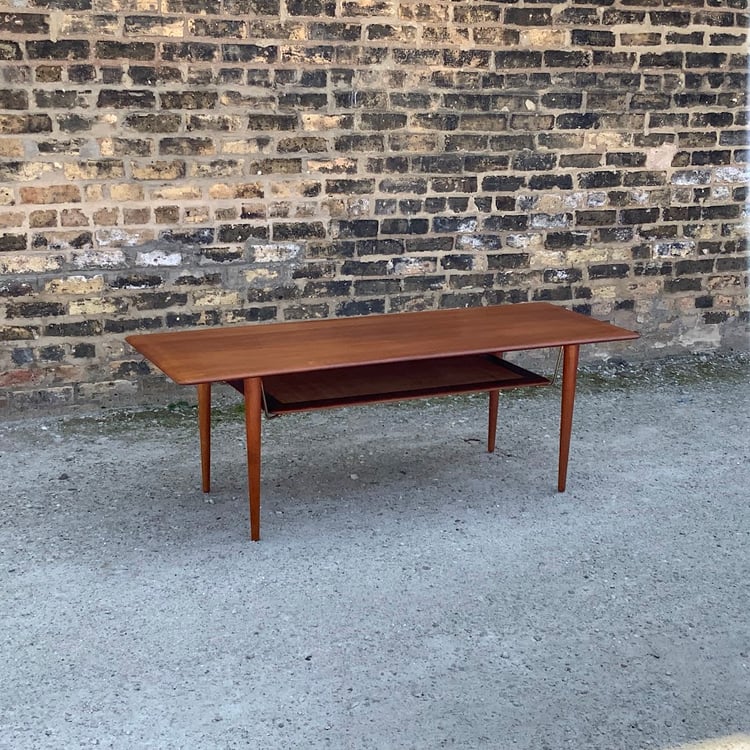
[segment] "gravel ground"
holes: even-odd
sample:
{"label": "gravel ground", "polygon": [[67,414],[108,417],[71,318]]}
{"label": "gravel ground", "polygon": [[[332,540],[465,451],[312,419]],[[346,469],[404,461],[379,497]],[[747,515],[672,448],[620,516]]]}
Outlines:
{"label": "gravel ground", "polygon": [[483,397],[454,398],[287,416],[264,424],[262,542],[248,541],[243,424],[237,408],[219,408],[214,424],[214,488],[209,503],[200,490],[195,412],[190,405],[21,418],[0,425],[0,468],[5,501],[0,505],[0,748],[319,749],[642,750],[725,738],[700,748],[750,748],[750,392],[746,357],[616,367],[583,376],[576,407],[567,493],[555,493],[559,391],[556,387],[503,396],[496,454],[485,452],[486,403]]}

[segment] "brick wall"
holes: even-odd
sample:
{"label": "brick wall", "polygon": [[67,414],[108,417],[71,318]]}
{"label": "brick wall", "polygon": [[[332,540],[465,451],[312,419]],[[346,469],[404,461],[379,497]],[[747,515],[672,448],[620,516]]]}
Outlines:
{"label": "brick wall", "polygon": [[747,255],[744,238],[748,0],[495,0],[491,2],[365,0],[18,0],[0,11],[0,405],[94,400],[161,382],[122,340],[130,332],[547,299],[642,331],[637,355],[747,346]]}

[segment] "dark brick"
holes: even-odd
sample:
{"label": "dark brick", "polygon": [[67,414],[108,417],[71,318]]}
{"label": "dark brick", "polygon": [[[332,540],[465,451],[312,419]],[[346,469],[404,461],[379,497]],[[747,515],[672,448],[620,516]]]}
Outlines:
{"label": "dark brick", "polygon": [[103,89],[98,93],[97,104],[97,108],[146,109],[151,109],[155,107],[156,101],[155,95],[152,91],[144,90],[127,90]]}
{"label": "dark brick", "polygon": [[627,225],[632,224],[634,225],[652,223],[658,220],[660,211],[658,208],[640,208],[638,209],[628,209],[620,212],[620,222]]}
{"label": "dark brick", "polygon": [[266,240],[268,236],[268,228],[264,225],[259,226],[251,224],[232,224],[218,226],[216,241],[234,243],[244,242],[250,239]]}
{"label": "dark brick", "polygon": [[216,105],[218,101],[218,94],[213,91],[165,91],[160,94],[160,101],[162,108],[170,110],[213,109]]}
{"label": "dark brick", "polygon": [[273,225],[272,238],[275,241],[285,241],[303,239],[326,238],[326,227],[320,222],[294,222],[292,223],[277,223]]}
{"label": "dark brick", "polygon": [[8,89],[4,90],[0,89],[0,108],[8,110],[21,110],[28,109],[29,105],[29,97],[26,91],[18,89]]}
{"label": "dark brick", "polygon": [[691,163],[693,166],[714,165],[726,165],[731,163],[731,152],[727,150],[714,150],[710,151],[693,151],[691,157]]}
{"label": "dark brick", "polygon": [[69,323],[55,323],[45,326],[44,332],[46,336],[63,337],[80,337],[101,335],[102,331],[102,326],[101,322],[92,320]]}
{"label": "dark brick", "polygon": [[118,277],[109,283],[112,287],[118,289],[131,289],[154,288],[162,285],[163,281],[162,277],[155,275],[146,275],[133,274],[131,275]]}
{"label": "dark brick", "polygon": [[530,263],[530,255],[526,253],[504,253],[500,254],[492,254],[487,256],[488,264],[488,268],[492,270],[502,270],[522,268],[528,267]]}
{"label": "dark brick", "polygon": [[168,66],[135,66],[131,65],[128,70],[128,74],[134,85],[141,86],[153,86],[159,84],[178,83],[182,83],[182,73],[179,68]]}
{"label": "dark brick", "polygon": [[353,300],[341,302],[336,309],[336,316],[343,317],[374,314],[385,312],[385,302],[381,299],[363,300],[357,301]]}
{"label": "dark brick", "polygon": [[683,52],[668,52],[663,54],[653,53],[643,53],[640,57],[640,65],[641,69],[653,68],[662,69],[670,68],[680,70],[683,66]]}
{"label": "dark brick", "polygon": [[303,290],[304,297],[343,297],[348,295],[352,288],[352,281],[338,281],[326,280],[324,281],[313,281],[306,284]]}
{"label": "dark brick", "polygon": [[67,39],[61,41],[39,40],[31,40],[26,42],[26,49],[30,60],[83,60],[88,58],[90,54],[90,45],[88,41]]}
{"label": "dark brick", "polygon": [[168,242],[186,246],[199,246],[212,244],[214,240],[214,230],[210,228],[199,228],[201,229],[178,231],[180,230],[165,230],[159,233],[159,239]]}
{"label": "dark brick", "polygon": [[43,346],[39,351],[39,359],[43,361],[54,362],[59,362],[63,360],[65,356],[65,347],[58,345]]}
{"label": "dark brick", "polygon": [[142,42],[122,42],[114,40],[109,40],[105,41],[97,41],[95,48],[95,56],[100,59],[122,59],[130,61],[147,61],[156,59],[156,45],[152,43]]}
{"label": "dark brick", "polygon": [[429,221],[426,219],[384,219],[381,221],[380,230],[383,234],[426,234],[429,230]]}
{"label": "dark brick", "polygon": [[381,152],[385,150],[384,142],[382,135],[344,135],[335,137],[334,142],[334,148],[342,153],[353,152]]}
{"label": "dark brick", "polygon": [[571,32],[572,36],[572,45],[579,46],[614,47],[616,42],[616,37],[614,33],[606,30],[590,29],[575,29]]}
{"label": "dark brick", "polygon": [[711,52],[686,52],[686,68],[706,68],[710,70],[715,70],[723,68],[727,59],[727,55],[723,53]]}
{"label": "dark brick", "polygon": [[315,303],[317,304],[297,305],[285,308],[283,313],[285,321],[303,320],[325,318],[329,317],[330,309],[329,305],[325,303]]}
{"label": "dark brick", "polygon": [[361,118],[362,128],[366,130],[395,130],[406,127],[407,120],[406,115],[396,112],[363,112]]}
{"label": "dark brick", "polygon": [[532,299],[535,301],[563,301],[572,299],[572,289],[568,286],[559,286],[561,287],[545,288],[534,290]]}
{"label": "dark brick", "polygon": [[589,189],[594,188],[612,187],[619,186],[622,181],[622,173],[615,171],[599,171],[595,172],[582,173],[578,175],[578,182],[580,187]]}
{"label": "dark brick", "polygon": [[542,53],[540,52],[517,50],[501,51],[495,53],[495,66],[498,70],[517,69],[529,69],[536,70],[542,66]]}
{"label": "dark brick", "polygon": [[47,15],[36,13],[25,13],[7,12],[0,15],[0,31],[12,35],[25,34],[49,35],[49,24]]}
{"label": "dark brick", "polygon": [[678,279],[666,279],[664,285],[664,291],[667,293],[674,293],[696,291],[702,291],[702,283],[700,279],[696,279],[683,277]]}
{"label": "dark brick", "polygon": [[465,216],[440,216],[432,218],[432,231],[438,233],[449,233],[454,234],[460,232],[475,232],[477,227],[477,218]]}
{"label": "dark brick", "polygon": [[512,168],[519,171],[526,171],[549,170],[555,167],[557,158],[556,154],[530,151],[524,151],[514,155],[512,163]]}
{"label": "dark brick", "polygon": [[20,318],[31,318],[57,316],[64,315],[66,311],[63,304],[55,302],[48,302],[37,301],[33,302],[26,302],[12,303],[7,305],[6,317],[9,319]]}
{"label": "dark brick", "polygon": [[583,68],[591,66],[593,60],[591,51],[572,51],[552,50],[543,53],[543,61],[546,66],[556,68]]}
{"label": "dark brick", "polygon": [[0,252],[4,252],[23,251],[27,249],[27,237],[23,234],[17,234],[5,233],[0,235]]}
{"label": "dark brick", "polygon": [[578,247],[584,247],[588,245],[591,238],[589,233],[585,232],[548,232],[545,237],[545,248],[555,250],[568,249]]}
{"label": "dark brick", "polygon": [[424,173],[446,173],[451,174],[460,173],[463,169],[463,158],[457,155],[447,154],[446,155],[426,156],[417,156],[412,161],[414,171]]}
{"label": "dark brick", "polygon": [[379,223],[377,220],[363,220],[340,221],[336,222],[335,227],[336,236],[340,238],[355,238],[374,237],[378,235]]}
{"label": "dark brick", "polygon": [[162,318],[136,318],[138,319],[120,320],[116,320],[112,319],[104,321],[104,332],[109,333],[123,333],[141,330],[153,330],[161,328],[163,324]]}
{"label": "dark brick", "polygon": [[521,231],[527,229],[528,225],[528,216],[524,214],[503,214],[501,215],[494,215],[489,217],[485,220],[483,228],[487,231]]}
{"label": "dark brick", "polygon": [[221,59],[225,62],[260,63],[270,64],[278,61],[278,48],[275,46],[264,46],[252,44],[242,44],[233,43],[221,45]]}
{"label": "dark brick", "polygon": [[133,302],[136,309],[141,310],[163,309],[187,304],[187,293],[159,292],[150,292],[135,296]]}
{"label": "dark brick", "polygon": [[573,180],[571,174],[543,174],[539,175],[533,175],[529,177],[528,186],[530,190],[537,191],[545,191],[553,189],[569,190],[573,190]]}
{"label": "dark brick", "polygon": [[336,4],[334,0],[286,0],[287,12],[292,16],[309,16],[314,17],[325,16],[334,17],[335,13]]}
{"label": "dark brick", "polygon": [[509,7],[505,13],[505,25],[535,26],[544,26],[551,25],[552,21],[551,10],[548,8],[519,8]]}
{"label": "dark brick", "polygon": [[734,258],[720,258],[716,260],[716,271],[719,272],[737,271],[745,273],[748,269],[749,262],[747,257],[736,257]]}
{"label": "dark brick", "polygon": [[163,61],[172,62],[177,61],[200,62],[212,62],[220,59],[220,49],[219,45],[205,43],[189,42],[184,43],[164,43],[160,44],[160,56]]}
{"label": "dark brick", "polygon": [[583,273],[580,268],[548,268],[544,273],[544,284],[571,284],[583,278]]}
{"label": "dark brick", "polygon": [[28,365],[34,361],[34,350],[30,348],[14,348],[11,352],[11,358],[13,363],[18,366]]}
{"label": "dark brick", "polygon": [[621,264],[614,263],[610,264],[593,265],[588,268],[588,275],[590,279],[617,278],[624,278],[628,276],[630,268],[628,264]]}
{"label": "dark brick", "polygon": [[676,262],[674,267],[676,276],[699,274],[706,274],[713,271],[714,263],[713,259],[706,259],[702,260],[685,260]]}
{"label": "dark brick", "polygon": [[606,164],[609,166],[634,167],[641,167],[645,165],[646,161],[646,154],[641,152],[610,152],[606,154]]}
{"label": "dark brick", "polygon": [[96,355],[96,348],[94,344],[84,343],[78,343],[73,346],[72,353],[73,357],[78,358],[94,358]]}
{"label": "dark brick", "polygon": [[0,283],[0,296],[9,297],[15,297],[28,296],[34,293],[34,288],[30,283],[23,281],[4,281]]}
{"label": "dark brick", "polygon": [[474,176],[454,177],[450,176],[443,176],[439,177],[432,177],[428,183],[432,191],[438,193],[452,193],[459,192],[472,193],[476,191],[477,187],[477,178]]}
{"label": "dark brick", "polygon": [[386,295],[398,293],[401,287],[399,280],[395,279],[366,279],[368,280],[356,281],[354,285],[354,292],[356,296],[363,295],[363,296]]}
{"label": "dark brick", "polygon": [[710,312],[705,312],[703,315],[703,319],[704,323],[709,325],[722,323],[728,320],[730,316],[728,312],[724,311],[712,311]]}
{"label": "dark brick", "polygon": [[151,133],[169,133],[178,132],[181,126],[181,118],[179,114],[169,113],[147,114],[128,114],[124,120],[124,126],[140,132]]}
{"label": "dark brick", "polygon": [[[325,192],[330,195],[340,194],[353,195],[368,195],[375,192],[375,179],[368,178],[356,180],[352,179],[338,179],[325,181]],[[421,181],[423,188],[417,192],[425,192],[426,188],[423,181]],[[402,192],[400,189],[394,192]]]}
{"label": "dark brick", "polygon": [[737,219],[741,213],[741,206],[734,204],[728,204],[730,205],[704,206],[702,209],[702,218],[706,220]]}
{"label": "dark brick", "polygon": [[465,293],[461,294],[457,293],[443,294],[440,299],[440,307],[444,309],[450,309],[472,307],[477,307],[481,305],[483,301],[483,295],[480,291],[476,293]]}

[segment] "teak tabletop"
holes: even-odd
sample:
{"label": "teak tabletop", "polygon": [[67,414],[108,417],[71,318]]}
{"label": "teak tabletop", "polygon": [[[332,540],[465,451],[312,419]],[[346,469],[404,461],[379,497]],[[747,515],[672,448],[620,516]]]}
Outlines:
{"label": "teak tabletop", "polygon": [[632,339],[638,337],[634,332],[544,302],[490,307],[455,309],[346,318],[198,329],[128,336],[126,340],[178,384],[196,384],[357,365],[425,359],[499,351],[511,351]]}

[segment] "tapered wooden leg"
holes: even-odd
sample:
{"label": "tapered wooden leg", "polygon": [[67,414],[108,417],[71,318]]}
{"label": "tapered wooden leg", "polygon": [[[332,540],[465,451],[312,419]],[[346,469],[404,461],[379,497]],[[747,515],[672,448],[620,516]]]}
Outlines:
{"label": "tapered wooden leg", "polygon": [[566,487],[567,472],[571,435],[573,414],[576,386],[577,370],[579,351],[579,345],[565,345],[563,349],[563,364],[560,432],[558,479],[558,492],[564,492]]}
{"label": "tapered wooden leg", "polygon": [[198,412],[201,458],[202,484],[202,491],[207,494],[210,490],[210,469],[211,447],[211,383],[204,383],[197,386],[198,402]]}
{"label": "tapered wooden leg", "polygon": [[492,390],[488,392],[489,396],[488,436],[488,452],[494,452],[495,448],[498,410],[500,391],[498,390]]}
{"label": "tapered wooden leg", "polygon": [[246,378],[243,382],[244,388],[248,478],[248,488],[250,523],[250,536],[252,541],[260,541],[260,507],[261,441],[262,382],[260,378]]}

